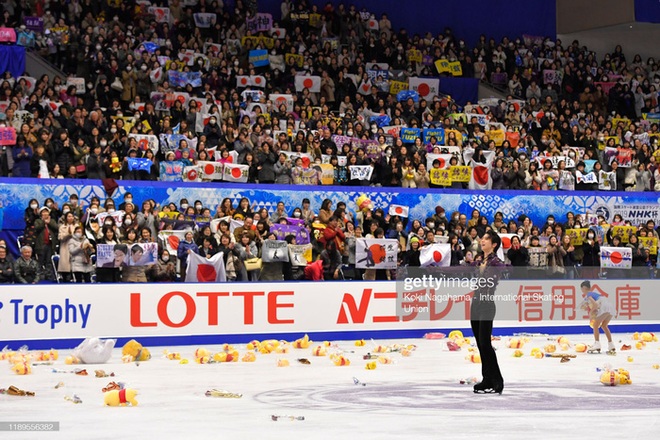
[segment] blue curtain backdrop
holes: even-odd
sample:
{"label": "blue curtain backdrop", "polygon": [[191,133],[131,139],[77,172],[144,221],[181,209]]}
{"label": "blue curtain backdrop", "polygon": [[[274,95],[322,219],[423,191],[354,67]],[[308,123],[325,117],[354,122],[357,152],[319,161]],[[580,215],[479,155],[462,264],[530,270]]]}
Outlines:
{"label": "blue curtain backdrop", "polygon": [[[456,35],[472,45],[476,42],[481,34],[485,34],[488,38],[492,37],[499,42],[503,36],[517,37],[526,34],[556,38],[556,0],[464,0],[460,1],[452,0],[411,0],[407,1],[397,0],[353,0],[349,1],[329,0],[335,7],[342,2],[346,5],[354,4],[358,10],[365,9],[375,14],[378,20],[382,13],[386,13],[394,28],[406,27],[409,35],[425,33],[429,31],[435,36],[446,27],[451,27]],[[260,12],[270,12],[275,20],[280,20],[280,1],[270,1],[262,0],[258,3]],[[310,2],[322,9],[328,0],[313,0]],[[646,0],[642,3],[657,3],[651,0]],[[229,4],[234,4],[236,0],[230,0]]]}
{"label": "blue curtain backdrop", "polygon": [[463,106],[468,102],[475,103],[478,101],[478,90],[479,80],[474,78],[464,78],[442,77],[440,79],[440,84],[439,88],[441,92],[448,95],[460,105]]}
{"label": "blue curtain backdrop", "polygon": [[24,74],[26,62],[26,54],[25,47],[12,45],[10,46],[0,45],[0,74],[9,71],[12,75],[15,78]]}
{"label": "blue curtain backdrop", "polygon": [[640,22],[660,23],[660,3],[656,0],[635,0],[635,21]]}

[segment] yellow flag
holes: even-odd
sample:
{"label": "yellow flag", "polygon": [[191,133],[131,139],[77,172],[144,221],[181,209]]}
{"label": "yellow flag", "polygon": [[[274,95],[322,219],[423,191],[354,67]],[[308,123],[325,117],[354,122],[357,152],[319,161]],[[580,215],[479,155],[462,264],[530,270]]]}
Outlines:
{"label": "yellow flag", "polygon": [[452,182],[450,170],[446,169],[432,168],[430,171],[430,180],[432,184],[437,185],[446,186],[450,186]]}
{"label": "yellow flag", "polygon": [[459,61],[454,61],[456,62],[450,62],[449,65],[452,75],[453,76],[462,76],[462,67]]}
{"label": "yellow flag", "polygon": [[451,72],[451,69],[449,61],[445,59],[440,59],[435,61],[435,66],[438,72],[438,73]]}
{"label": "yellow flag", "polygon": [[389,93],[393,95],[395,95],[404,90],[408,90],[408,84],[407,82],[397,81],[391,81],[390,84],[390,88]]}
{"label": "yellow flag", "polygon": [[452,166],[449,168],[451,176],[451,182],[469,182],[471,175],[471,166]]}

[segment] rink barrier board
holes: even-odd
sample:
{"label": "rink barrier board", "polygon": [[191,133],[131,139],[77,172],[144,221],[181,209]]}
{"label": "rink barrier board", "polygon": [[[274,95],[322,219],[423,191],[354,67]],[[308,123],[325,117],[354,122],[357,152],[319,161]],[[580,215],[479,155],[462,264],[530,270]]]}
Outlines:
{"label": "rink barrier board", "polygon": [[[459,329],[467,336],[471,334],[464,304],[451,309],[445,319],[404,321],[396,315],[396,282],[357,282],[245,283],[100,284],[92,286],[74,285],[4,286],[0,293],[0,348],[9,345],[13,349],[25,344],[34,349],[53,348],[71,348],[87,337],[118,338],[118,346],[133,338],[151,346],[236,343],[267,339],[294,340],[307,333],[314,340],[390,339],[419,338],[430,332],[444,332]],[[586,334],[591,332],[587,321],[579,317],[571,320],[496,320],[494,334],[504,336],[519,333],[563,334]],[[660,331],[660,320],[642,316],[643,320],[618,319],[612,322],[611,327],[614,332]],[[641,292],[640,305],[644,306],[645,294],[658,292],[659,280],[618,280],[639,287]],[[543,288],[548,290],[557,285],[579,288],[579,280],[541,281]],[[605,291],[613,292],[613,280],[599,282]],[[501,281],[505,289],[510,281]],[[506,307],[518,307],[507,303]]]}

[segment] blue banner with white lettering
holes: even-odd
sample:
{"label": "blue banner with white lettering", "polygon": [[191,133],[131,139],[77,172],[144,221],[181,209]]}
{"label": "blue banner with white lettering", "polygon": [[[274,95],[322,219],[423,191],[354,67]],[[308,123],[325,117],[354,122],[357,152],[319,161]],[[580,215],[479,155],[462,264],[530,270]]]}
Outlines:
{"label": "blue banner with white lettering", "polygon": [[249,50],[249,63],[256,67],[260,67],[269,65],[270,63],[267,50],[263,49],[264,50]]}
{"label": "blue banner with white lettering", "polygon": [[423,130],[423,142],[426,143],[430,142],[430,138],[433,136],[435,137],[438,145],[444,145],[445,141],[445,132],[444,128],[428,128]]}
{"label": "blue banner with white lettering", "polygon": [[402,128],[399,135],[403,142],[406,143],[414,143],[416,139],[420,137],[421,135],[421,129],[417,128]]}

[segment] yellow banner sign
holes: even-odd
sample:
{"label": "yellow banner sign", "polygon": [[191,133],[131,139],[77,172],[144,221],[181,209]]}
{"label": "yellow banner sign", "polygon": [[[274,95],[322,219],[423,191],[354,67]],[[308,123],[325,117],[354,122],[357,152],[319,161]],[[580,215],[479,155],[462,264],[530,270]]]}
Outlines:
{"label": "yellow banner sign", "polygon": [[578,229],[567,229],[565,233],[567,235],[571,238],[571,246],[581,246],[585,240],[588,228],[580,228]]}
{"label": "yellow banner sign", "polygon": [[408,84],[407,82],[397,81],[390,81],[390,88],[389,93],[393,95],[397,94],[401,91],[408,90]]}
{"label": "yellow banner sign", "polygon": [[432,168],[430,171],[430,180],[432,184],[436,185],[447,186],[451,186],[452,181],[450,169],[446,169]]}
{"label": "yellow banner sign", "polygon": [[411,62],[422,62],[422,52],[418,50],[414,49],[412,49],[407,52],[408,61]]}
{"label": "yellow banner sign", "polygon": [[453,182],[469,182],[471,175],[471,166],[450,166],[451,180]]}
{"label": "yellow banner sign", "polygon": [[290,60],[293,59],[294,65],[295,63],[298,67],[302,67],[304,62],[304,57],[301,55],[289,53],[285,54],[285,62],[288,66],[290,64]]}
{"label": "yellow banner sign", "polygon": [[451,69],[450,62],[446,59],[440,59],[435,61],[435,66],[439,74],[440,73],[444,73],[446,72],[451,73]]}
{"label": "yellow banner sign", "polygon": [[629,236],[636,234],[638,228],[634,226],[611,226],[612,231],[611,235],[612,237],[619,236],[623,243],[629,243]]}
{"label": "yellow banner sign", "polygon": [[642,246],[650,249],[650,254],[655,255],[657,255],[658,251],[658,238],[654,237],[639,237],[639,241]]}

